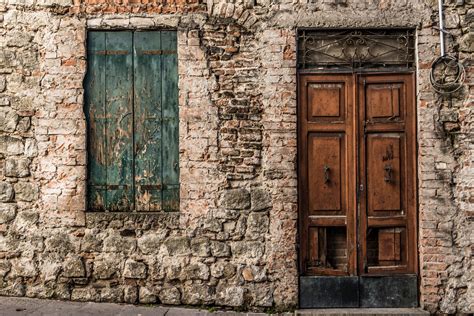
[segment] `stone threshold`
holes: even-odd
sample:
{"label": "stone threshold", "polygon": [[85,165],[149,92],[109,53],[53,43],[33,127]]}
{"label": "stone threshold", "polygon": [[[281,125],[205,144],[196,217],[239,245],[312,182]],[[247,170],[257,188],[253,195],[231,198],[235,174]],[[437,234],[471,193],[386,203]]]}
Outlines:
{"label": "stone threshold", "polygon": [[332,309],[315,309],[297,310],[294,315],[309,316],[338,316],[353,315],[376,316],[380,315],[387,316],[400,316],[423,315],[430,315],[430,313],[421,309],[417,308],[338,308]]}

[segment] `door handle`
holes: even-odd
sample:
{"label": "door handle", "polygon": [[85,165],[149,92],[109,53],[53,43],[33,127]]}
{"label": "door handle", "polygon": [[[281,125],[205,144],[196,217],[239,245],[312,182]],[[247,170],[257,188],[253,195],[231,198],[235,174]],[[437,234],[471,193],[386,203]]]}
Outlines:
{"label": "door handle", "polygon": [[326,184],[330,182],[330,167],[328,165],[324,165],[323,170],[324,168],[324,183]]}
{"label": "door handle", "polygon": [[384,181],[388,183],[392,183],[393,180],[392,179],[393,168],[392,167],[390,164],[388,164],[384,166],[384,170],[385,172],[384,177]]}

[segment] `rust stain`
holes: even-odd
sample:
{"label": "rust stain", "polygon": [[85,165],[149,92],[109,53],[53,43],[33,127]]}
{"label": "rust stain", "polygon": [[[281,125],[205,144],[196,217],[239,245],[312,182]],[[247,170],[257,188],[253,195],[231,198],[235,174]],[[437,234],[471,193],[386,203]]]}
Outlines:
{"label": "rust stain", "polygon": [[94,53],[97,55],[125,55],[129,54],[129,51],[125,50],[119,50],[115,51],[111,50],[101,50]]}

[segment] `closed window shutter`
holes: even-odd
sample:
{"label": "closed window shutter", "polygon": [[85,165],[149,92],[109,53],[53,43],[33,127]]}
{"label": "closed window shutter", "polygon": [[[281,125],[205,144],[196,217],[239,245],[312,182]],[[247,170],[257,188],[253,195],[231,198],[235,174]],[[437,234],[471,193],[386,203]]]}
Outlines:
{"label": "closed window shutter", "polygon": [[168,31],[161,31],[161,40],[163,53],[161,57],[163,61],[162,74],[163,79],[162,84],[163,138],[163,148],[162,152],[163,162],[163,208],[166,210],[175,210],[179,208],[179,141],[178,126],[179,122],[178,109],[178,81],[177,58],[177,39],[176,32]]}
{"label": "closed window shutter", "polygon": [[85,84],[85,109],[86,119],[88,123],[88,205],[90,210],[101,211],[105,210],[105,202],[107,198],[107,176],[106,133],[105,129],[106,125],[105,92],[105,69],[106,55],[101,53],[105,51],[105,33],[101,32],[90,32],[87,43],[88,49],[88,69]]}
{"label": "closed window shutter", "polygon": [[88,74],[86,80],[86,112],[89,128],[88,200],[90,211],[171,211],[179,209],[179,175],[177,58],[176,51],[176,32],[171,31],[157,32],[140,32],[122,31],[120,32],[90,32],[88,39]]}

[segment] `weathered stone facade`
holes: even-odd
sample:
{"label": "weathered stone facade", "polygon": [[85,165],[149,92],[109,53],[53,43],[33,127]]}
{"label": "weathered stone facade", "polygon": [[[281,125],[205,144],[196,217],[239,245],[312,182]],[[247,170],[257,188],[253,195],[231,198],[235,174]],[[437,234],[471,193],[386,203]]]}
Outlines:
{"label": "weathered stone facade", "polygon": [[[28,0],[0,0],[0,253],[1,295],[116,302],[238,306],[286,309],[296,306],[298,300],[297,233],[296,40],[296,27],[413,27],[417,29],[418,74],[417,78],[420,305],[431,312],[450,313],[474,313],[474,290],[472,261],[474,201],[474,108],[472,104],[474,89],[472,57],[474,48],[474,11],[471,0],[446,1],[446,28],[455,38],[448,40],[447,51],[463,61],[468,75],[463,89],[450,99],[438,96],[429,85],[429,65],[439,54],[437,23],[437,0],[326,0],[188,1]],[[85,199],[86,155],[86,125],[83,110],[83,79],[86,72],[86,37],[88,29],[172,29],[178,29],[181,199],[180,212],[167,214],[87,213]]]}

